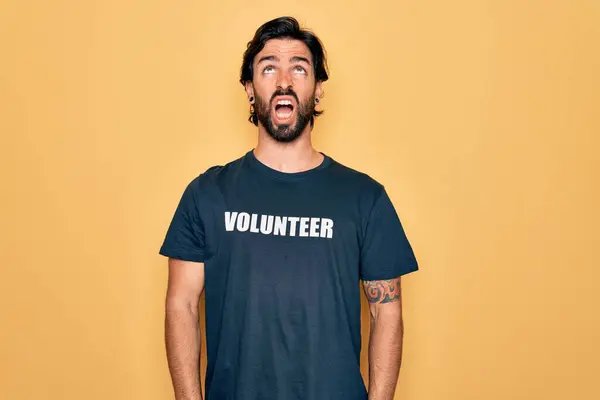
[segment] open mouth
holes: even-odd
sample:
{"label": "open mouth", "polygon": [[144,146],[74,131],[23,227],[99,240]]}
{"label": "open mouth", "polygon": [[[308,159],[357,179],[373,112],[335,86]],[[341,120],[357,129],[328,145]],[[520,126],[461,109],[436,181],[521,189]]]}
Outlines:
{"label": "open mouth", "polygon": [[279,99],[275,104],[275,113],[277,117],[280,121],[284,121],[289,119],[293,115],[294,107],[293,102],[288,99]]}

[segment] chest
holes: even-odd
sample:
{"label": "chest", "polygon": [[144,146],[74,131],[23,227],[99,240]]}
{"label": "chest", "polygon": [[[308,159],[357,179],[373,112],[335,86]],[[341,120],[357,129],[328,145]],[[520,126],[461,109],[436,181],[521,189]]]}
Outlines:
{"label": "chest", "polygon": [[207,243],[215,257],[216,269],[222,268],[250,270],[262,279],[270,279],[274,275],[280,279],[282,275],[295,279],[299,277],[296,271],[302,271],[302,277],[326,274],[354,273],[358,268],[362,222],[358,206],[352,196],[342,191],[317,185],[279,185],[263,187],[257,182],[247,181],[245,183],[223,188],[212,212],[211,225],[206,232]]}

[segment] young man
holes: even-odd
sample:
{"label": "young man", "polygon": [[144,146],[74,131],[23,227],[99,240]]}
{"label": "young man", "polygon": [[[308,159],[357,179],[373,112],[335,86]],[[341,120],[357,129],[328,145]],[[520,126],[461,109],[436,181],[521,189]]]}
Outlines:
{"label": "young man", "polygon": [[[311,146],[311,128],[320,112],[314,109],[322,95],[322,83],[328,79],[323,48],[317,36],[300,28],[293,18],[279,18],[260,26],[244,54],[241,77],[251,108],[250,121],[258,127],[258,145],[240,158],[225,165],[212,167],[191,181],[184,192],[159,253],[169,258],[169,278],[166,302],[166,344],[169,367],[177,399],[200,399],[198,299],[205,288],[207,353],[206,395],[207,400],[351,400],[355,399],[392,400],[401,364],[403,328],[399,277],[419,268],[394,208],[383,186],[368,176],[344,166]],[[371,306],[371,335],[369,345],[369,388],[368,395],[360,373],[361,321],[360,280]]]}

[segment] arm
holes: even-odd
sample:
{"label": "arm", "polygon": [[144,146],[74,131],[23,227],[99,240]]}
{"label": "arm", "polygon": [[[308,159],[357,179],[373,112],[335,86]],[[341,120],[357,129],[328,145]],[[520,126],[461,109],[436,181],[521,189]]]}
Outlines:
{"label": "arm", "polygon": [[198,309],[199,299],[204,287],[204,263],[183,261],[169,258],[169,275],[165,307],[165,340],[168,364],[174,389],[176,400],[202,400],[199,372],[200,338]]}
{"label": "arm", "polygon": [[368,357],[369,361],[369,387],[368,400],[393,400],[401,364],[403,335],[403,327],[400,277],[391,280],[363,281],[364,290],[369,303],[370,315],[370,332]]}

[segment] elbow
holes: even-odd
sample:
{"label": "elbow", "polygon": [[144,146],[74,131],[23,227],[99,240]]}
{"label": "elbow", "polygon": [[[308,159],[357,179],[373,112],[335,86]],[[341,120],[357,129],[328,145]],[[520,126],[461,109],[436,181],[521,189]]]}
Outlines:
{"label": "elbow", "polygon": [[190,314],[194,316],[198,316],[198,303],[196,303],[191,299],[180,296],[167,295],[165,302],[165,311],[167,315],[173,315]]}
{"label": "elbow", "polygon": [[370,307],[370,321],[372,326],[380,325],[393,326],[398,329],[402,330],[404,325],[403,317],[401,308],[388,305],[384,304],[382,305],[374,305]]}

